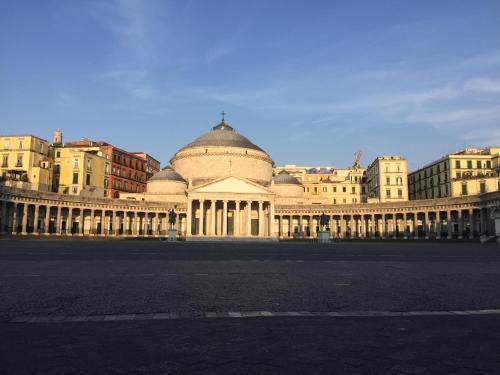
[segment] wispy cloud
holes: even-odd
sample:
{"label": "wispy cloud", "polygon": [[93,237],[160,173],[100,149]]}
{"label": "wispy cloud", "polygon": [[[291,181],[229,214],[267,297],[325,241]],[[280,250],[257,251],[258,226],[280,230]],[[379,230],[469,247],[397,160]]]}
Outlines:
{"label": "wispy cloud", "polygon": [[209,63],[216,61],[227,55],[231,52],[231,48],[228,46],[219,46],[208,51],[208,52],[205,57],[206,62]]}
{"label": "wispy cloud", "polygon": [[77,101],[76,97],[68,92],[64,90],[57,90],[54,94],[52,98],[53,102],[58,106],[65,107],[73,106]]}
{"label": "wispy cloud", "polygon": [[470,91],[484,93],[500,93],[500,80],[496,79],[486,78],[475,78],[477,79],[472,79],[466,82],[463,89]]}

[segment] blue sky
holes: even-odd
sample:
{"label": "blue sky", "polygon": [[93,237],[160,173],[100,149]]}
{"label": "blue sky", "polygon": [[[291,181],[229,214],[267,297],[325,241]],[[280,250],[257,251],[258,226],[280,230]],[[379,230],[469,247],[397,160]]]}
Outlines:
{"label": "blue sky", "polygon": [[31,133],[50,140],[54,129],[63,128],[65,140],[88,138],[107,141],[131,151],[147,151],[165,164],[176,150],[218,123],[222,109],[227,112],[227,121],[248,138],[269,152],[277,164],[349,166],[356,150],[363,149],[362,164],[366,166],[377,155],[404,155],[412,169],[462,147],[500,145],[500,1],[261,1],[153,1],[82,1],[0,1],[0,134]]}

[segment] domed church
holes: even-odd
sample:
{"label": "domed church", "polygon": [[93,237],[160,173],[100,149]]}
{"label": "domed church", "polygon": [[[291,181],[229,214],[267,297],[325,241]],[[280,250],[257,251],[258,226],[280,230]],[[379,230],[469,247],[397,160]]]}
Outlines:
{"label": "domed church", "polygon": [[149,201],[176,203],[187,208],[187,215],[181,218],[180,229],[186,233],[186,239],[191,240],[212,238],[217,239],[232,238],[275,239],[273,228],[275,203],[281,199],[285,202],[303,196],[303,186],[298,180],[284,171],[273,177],[274,162],[267,153],[229,125],[223,118],[221,122],[210,130],[176,152],[170,160],[171,165],[152,176],[147,184],[147,192],[142,194],[125,194],[122,198]]}

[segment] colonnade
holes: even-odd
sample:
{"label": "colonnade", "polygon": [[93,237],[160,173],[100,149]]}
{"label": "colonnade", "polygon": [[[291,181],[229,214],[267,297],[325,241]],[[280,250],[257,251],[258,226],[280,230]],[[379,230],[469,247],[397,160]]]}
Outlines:
{"label": "colonnade", "polygon": [[[329,214],[329,224],[327,229],[333,238],[423,238],[427,239],[432,238],[438,239],[445,238],[452,239],[473,238],[483,234],[495,235],[494,221],[488,219],[490,210],[483,208],[468,208],[464,209],[421,211],[398,213],[362,213],[358,214],[344,213]],[[289,214],[279,213],[275,219],[276,234],[281,238],[313,238],[318,235],[320,214]]]}
{"label": "colonnade", "polygon": [[[43,235],[73,235],[116,236],[120,235],[127,236],[166,236],[168,231],[168,211],[158,211],[126,209],[76,207],[69,206],[1,201],[0,210],[0,234]],[[186,214],[180,214],[176,225],[179,232],[185,232],[186,222]]]}
{"label": "colonnade", "polygon": [[274,203],[269,201],[235,200],[199,199],[189,199],[187,207],[187,234],[193,236],[224,237],[228,236],[241,237],[269,237],[274,235],[273,231]]}

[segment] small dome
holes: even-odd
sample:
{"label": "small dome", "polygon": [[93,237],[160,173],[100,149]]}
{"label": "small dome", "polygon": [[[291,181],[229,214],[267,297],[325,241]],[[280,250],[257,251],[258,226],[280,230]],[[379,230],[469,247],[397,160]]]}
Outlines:
{"label": "small dome", "polygon": [[262,149],[254,144],[245,137],[234,130],[230,125],[226,124],[223,119],[221,123],[214,127],[208,132],[195,139],[194,141],[184,147],[180,151],[197,147],[218,146],[247,148],[262,151]]}
{"label": "small dome", "polygon": [[290,175],[287,171],[283,170],[278,174],[273,177],[273,180],[275,184],[283,184],[298,185],[302,185],[300,181],[296,178]]}
{"label": "small dome", "polygon": [[166,168],[154,174],[149,180],[150,181],[161,180],[165,180],[176,181],[185,182],[185,181],[180,174],[169,168]]}

